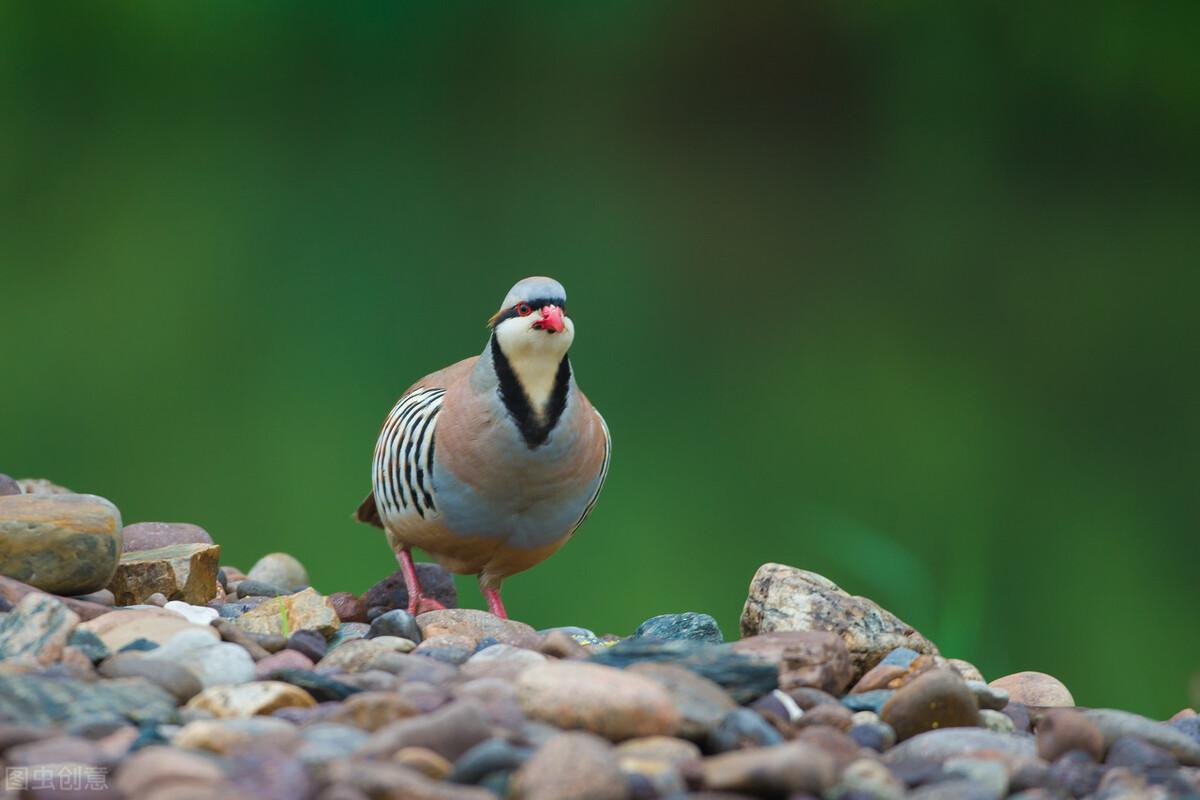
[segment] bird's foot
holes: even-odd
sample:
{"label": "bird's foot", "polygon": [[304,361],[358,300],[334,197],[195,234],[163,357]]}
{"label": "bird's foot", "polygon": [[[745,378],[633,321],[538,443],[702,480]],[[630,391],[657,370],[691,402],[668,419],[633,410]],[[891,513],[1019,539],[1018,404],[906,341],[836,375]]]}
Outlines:
{"label": "bird's foot", "polygon": [[484,589],[483,593],[487,601],[489,612],[502,619],[509,619],[505,608],[501,599],[499,589]]}
{"label": "bird's foot", "polygon": [[422,595],[416,595],[409,599],[408,612],[415,617],[426,612],[438,610],[444,610],[446,607],[438,601],[430,597]]}

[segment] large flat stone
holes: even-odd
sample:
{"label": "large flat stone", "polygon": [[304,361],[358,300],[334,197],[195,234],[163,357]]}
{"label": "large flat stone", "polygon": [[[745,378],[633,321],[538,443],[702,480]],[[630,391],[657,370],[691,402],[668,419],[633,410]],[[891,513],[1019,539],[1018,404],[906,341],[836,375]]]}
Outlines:
{"label": "large flat stone", "polygon": [[220,545],[199,543],[170,545],[150,550],[134,551],[123,554],[108,587],[119,605],[143,604],[153,593],[161,593],[169,600],[177,600],[198,605],[206,603],[215,596],[219,566]]}
{"label": "large flat stone", "polygon": [[105,587],[115,571],[122,545],[122,525],[119,510],[106,499],[91,495],[65,494],[24,494],[0,496],[0,573],[48,592],[69,595],[92,592]]}

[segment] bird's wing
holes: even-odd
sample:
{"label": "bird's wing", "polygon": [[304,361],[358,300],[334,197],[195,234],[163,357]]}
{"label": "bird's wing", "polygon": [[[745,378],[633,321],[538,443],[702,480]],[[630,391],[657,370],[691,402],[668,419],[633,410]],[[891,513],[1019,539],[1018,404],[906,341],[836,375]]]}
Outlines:
{"label": "bird's wing", "polygon": [[377,441],[372,468],[373,489],[361,503],[353,516],[357,521],[384,528],[382,512],[393,518],[411,515],[424,519],[436,517],[438,513],[432,479],[437,419],[446,390],[452,384],[468,376],[478,358],[473,356],[423,378],[407,390],[397,402],[386,419]]}
{"label": "bird's wing", "polygon": [[606,478],[611,458],[611,436],[602,415],[593,408],[593,412],[598,421],[603,434],[603,459],[598,479],[595,488],[579,518],[571,529],[570,534],[573,534],[586,519],[592,510],[599,496]]}

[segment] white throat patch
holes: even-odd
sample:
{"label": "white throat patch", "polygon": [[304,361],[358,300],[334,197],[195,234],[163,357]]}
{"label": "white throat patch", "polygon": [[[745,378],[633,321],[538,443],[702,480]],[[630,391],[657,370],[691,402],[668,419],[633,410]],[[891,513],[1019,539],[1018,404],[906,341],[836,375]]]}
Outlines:
{"label": "white throat patch", "polygon": [[531,328],[534,319],[527,317],[514,317],[501,322],[495,329],[495,336],[516,377],[524,390],[535,413],[540,417],[544,417],[561,361],[566,354],[573,340],[574,330],[572,321],[564,316],[564,331],[553,334]]}

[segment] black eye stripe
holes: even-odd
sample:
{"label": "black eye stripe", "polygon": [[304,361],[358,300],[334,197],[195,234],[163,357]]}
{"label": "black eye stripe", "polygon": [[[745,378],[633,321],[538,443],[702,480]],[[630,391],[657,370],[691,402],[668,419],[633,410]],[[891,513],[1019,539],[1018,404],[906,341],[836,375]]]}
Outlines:
{"label": "black eye stripe", "polygon": [[558,306],[566,315],[566,308],[565,301],[561,298],[540,298],[532,300],[521,301],[506,309],[504,313],[498,316],[493,324],[493,327],[508,319],[521,316],[516,311],[517,307],[523,304],[528,305],[534,310],[539,310],[548,305],[553,305]]}

